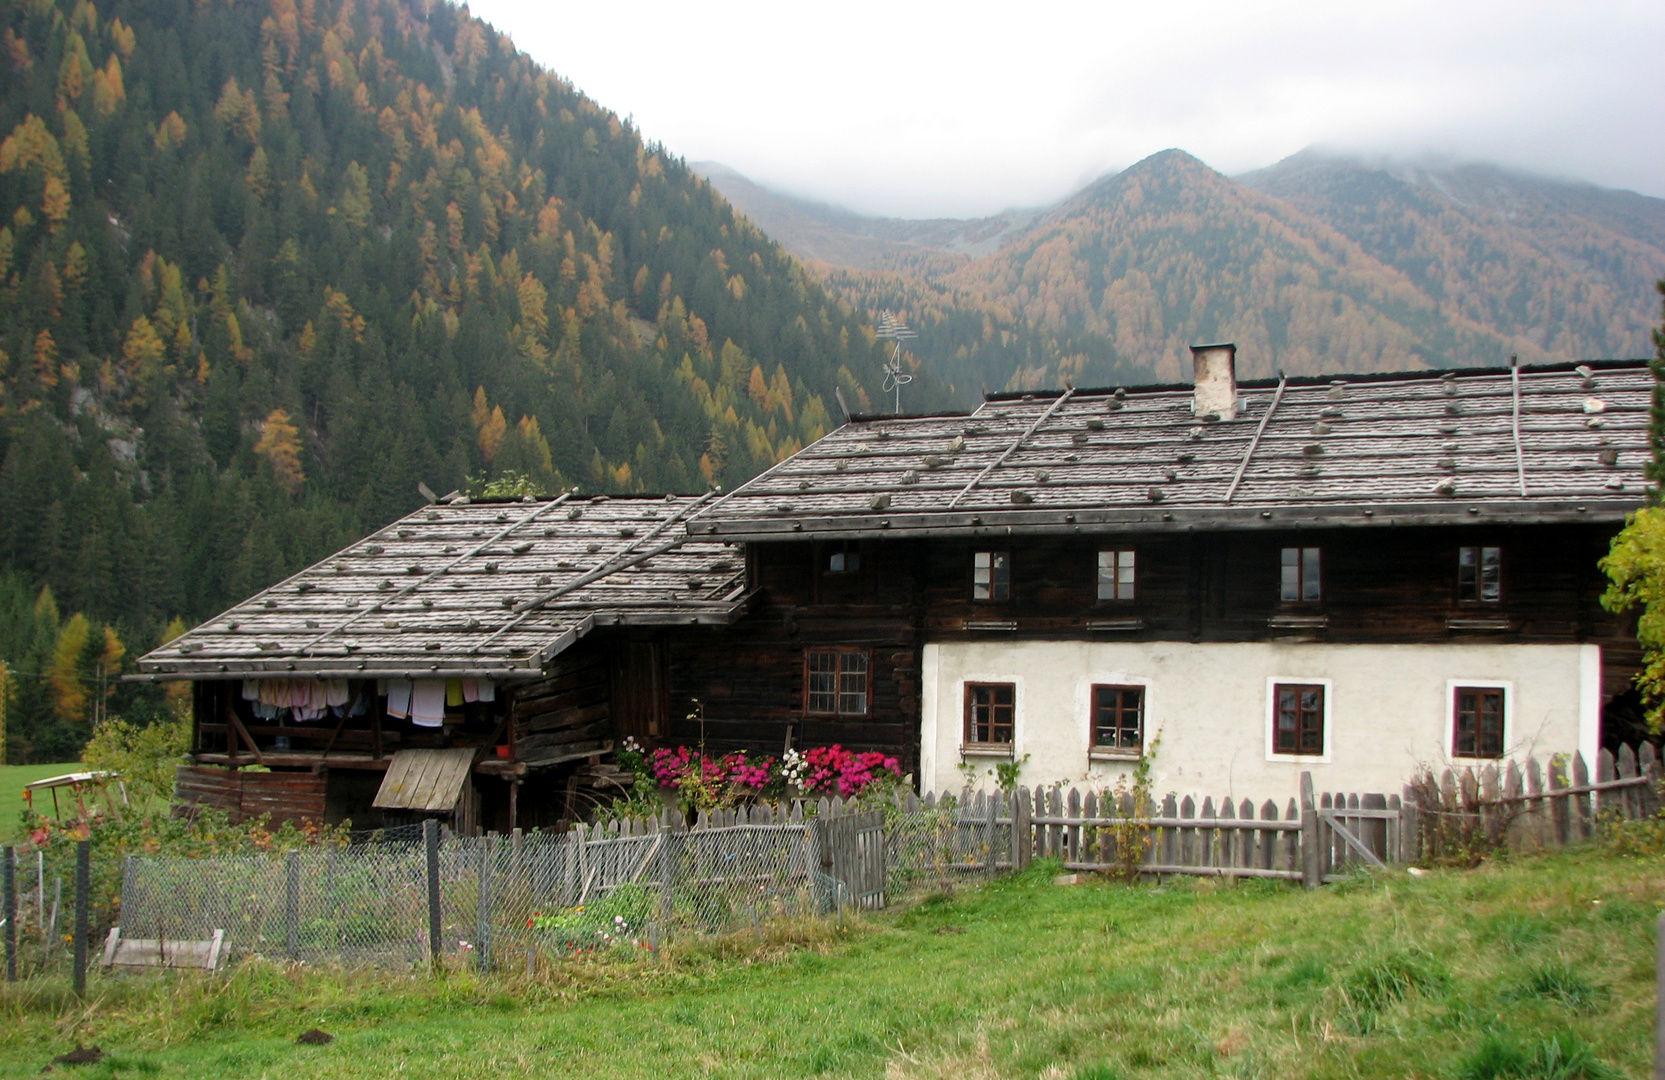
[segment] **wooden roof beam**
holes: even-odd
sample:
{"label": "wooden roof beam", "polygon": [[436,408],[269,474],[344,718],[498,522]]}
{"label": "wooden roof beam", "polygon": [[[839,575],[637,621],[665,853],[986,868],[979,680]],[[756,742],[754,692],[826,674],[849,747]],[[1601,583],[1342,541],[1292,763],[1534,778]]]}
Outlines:
{"label": "wooden roof beam", "polygon": [[955,506],[990,474],[1002,464],[1026,442],[1066,402],[1077,392],[1071,386],[1058,396],[1042,413],[997,459],[982,470],[957,493],[948,505],[949,510]]}

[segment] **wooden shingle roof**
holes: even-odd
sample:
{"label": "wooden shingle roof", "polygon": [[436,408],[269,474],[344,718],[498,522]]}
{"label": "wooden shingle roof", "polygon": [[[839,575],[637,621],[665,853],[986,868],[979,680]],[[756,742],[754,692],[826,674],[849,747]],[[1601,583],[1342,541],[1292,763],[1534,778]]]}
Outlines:
{"label": "wooden shingle roof", "polygon": [[1240,416],[1229,421],[1195,416],[1191,386],[997,395],[969,415],[856,419],[692,516],[687,529],[694,536],[754,540],[807,536],[879,536],[1402,524],[1471,521],[1619,520],[1645,501],[1648,417],[1655,380],[1644,361],[1606,361],[1587,364],[1258,381],[1239,384]]}
{"label": "wooden shingle roof", "polygon": [[578,498],[570,494],[555,499],[442,502],[417,511],[223,613],[139,659],[140,678],[167,679],[267,676],[515,678],[537,676],[546,662],[597,625],[727,624],[745,606],[744,552],[720,540],[691,540],[683,527],[689,514],[712,497]]}

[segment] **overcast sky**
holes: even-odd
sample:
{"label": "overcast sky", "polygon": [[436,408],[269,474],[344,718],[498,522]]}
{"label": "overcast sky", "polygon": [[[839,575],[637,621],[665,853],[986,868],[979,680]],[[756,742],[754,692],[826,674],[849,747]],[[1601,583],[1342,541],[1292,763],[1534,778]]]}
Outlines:
{"label": "overcast sky", "polygon": [[1263,166],[1310,145],[1405,156],[1432,153],[1492,161],[1665,197],[1665,2],[1612,0],[1335,0],[1262,3],[1206,0],[956,3],[850,0],[834,5],[755,0],[601,3],[564,0],[486,0],[471,7],[542,63],[688,161],[722,161],[763,184],[867,212],[900,216],[971,216],[1051,202],[1098,176],[1168,147],[1181,147],[1229,175]]}

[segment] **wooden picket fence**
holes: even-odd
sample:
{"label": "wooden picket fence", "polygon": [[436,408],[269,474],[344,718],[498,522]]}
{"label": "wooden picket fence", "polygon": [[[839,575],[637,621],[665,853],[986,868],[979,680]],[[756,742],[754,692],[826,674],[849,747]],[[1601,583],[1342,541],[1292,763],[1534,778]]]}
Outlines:
{"label": "wooden picket fence", "polygon": [[941,823],[928,860],[920,858],[917,845],[889,844],[890,860],[934,866],[940,881],[1021,869],[1037,858],[1057,858],[1067,870],[1121,871],[1134,864],[1118,858],[1117,844],[1133,842],[1146,848],[1134,861],[1140,874],[1286,879],[1315,886],[1343,879],[1359,870],[1426,861],[1463,861],[1503,848],[1521,851],[1543,850],[1590,839],[1601,817],[1636,820],[1653,816],[1661,809],[1661,760],[1652,744],[1600,752],[1594,778],[1580,753],[1519,761],[1425,774],[1395,793],[1316,792],[1310,772],[1302,774],[1300,800],[1277,801],[1169,795],[1137,814],[1130,796],[1056,787],[1006,792],[963,792],[952,798],[905,795],[896,804],[901,819],[932,816]]}

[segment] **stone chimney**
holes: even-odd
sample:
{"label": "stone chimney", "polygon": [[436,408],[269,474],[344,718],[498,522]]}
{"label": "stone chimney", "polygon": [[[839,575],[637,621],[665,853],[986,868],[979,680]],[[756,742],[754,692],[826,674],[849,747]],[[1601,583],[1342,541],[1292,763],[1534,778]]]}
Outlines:
{"label": "stone chimney", "polygon": [[1194,363],[1194,382],[1193,415],[1200,417],[1215,414],[1221,419],[1235,419],[1238,414],[1238,402],[1235,375],[1235,345],[1230,343],[1191,347]]}

